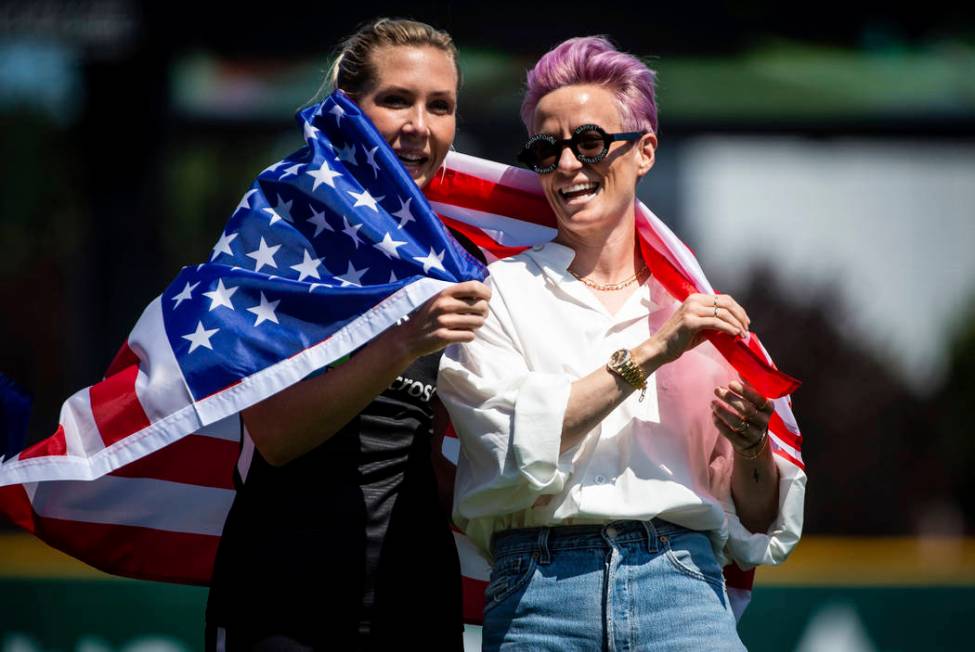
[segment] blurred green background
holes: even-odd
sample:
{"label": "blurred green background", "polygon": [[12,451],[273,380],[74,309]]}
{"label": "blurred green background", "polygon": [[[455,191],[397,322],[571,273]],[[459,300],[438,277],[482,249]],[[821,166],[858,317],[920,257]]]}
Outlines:
{"label": "blurred green background", "polygon": [[[975,607],[975,455],[971,411],[975,401],[975,50],[975,17],[965,5],[933,2],[909,6],[791,6],[754,2],[589,5],[570,3],[369,2],[263,7],[102,0],[59,2],[0,2],[0,370],[35,394],[30,433],[35,440],[53,432],[63,398],[98,379],[143,308],[183,266],[205,258],[246,186],[261,169],[302,144],[291,117],[317,90],[332,45],[361,21],[379,15],[408,15],[451,30],[462,52],[463,81],[457,150],[510,163],[525,137],[517,116],[524,71],[549,47],[569,36],[603,32],[658,70],[661,134],[656,166],[639,190],[641,197],[695,250],[716,287],[739,298],[780,367],[805,382],[792,399],[804,436],[809,481],[805,539],[785,567],[759,571],[753,603],[740,626],[751,650],[903,650],[968,648]],[[0,652],[200,649],[204,590],[112,579],[72,563],[12,530],[0,530]]]}

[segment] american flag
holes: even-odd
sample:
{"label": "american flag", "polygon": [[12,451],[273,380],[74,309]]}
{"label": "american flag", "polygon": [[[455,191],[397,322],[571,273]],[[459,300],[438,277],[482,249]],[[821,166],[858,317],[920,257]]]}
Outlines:
{"label": "american flag", "polygon": [[[469,237],[493,260],[553,239],[555,222],[534,173],[452,152],[423,196],[365,116],[339,92],[297,115],[307,146],[263,171],[242,198],[205,263],[183,269],[172,284],[148,306],[101,382],[78,392],[65,402],[56,434],[0,463],[0,513],[50,544],[104,571],[130,577],[204,585],[209,582],[216,548],[234,493],[232,472],[242,453],[238,412],[350,354],[451,282],[483,278],[484,269],[445,233],[444,223]],[[745,342],[716,335],[711,340],[745,378],[767,395],[777,397],[771,429],[773,452],[801,469],[801,437],[787,395],[798,383],[775,369],[756,336]],[[691,292],[714,292],[690,251],[641,203],[637,215],[643,253],[658,279],[680,301]],[[488,565],[464,536],[456,532],[465,580],[465,617],[478,623]],[[457,439],[446,437],[444,455],[456,462]],[[735,584],[751,584],[749,575]]]}

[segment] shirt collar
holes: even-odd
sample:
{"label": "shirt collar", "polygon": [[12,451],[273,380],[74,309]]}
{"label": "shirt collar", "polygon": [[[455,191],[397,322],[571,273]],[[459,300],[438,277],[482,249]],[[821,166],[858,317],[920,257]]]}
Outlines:
{"label": "shirt collar", "polygon": [[645,287],[637,292],[639,299],[631,297],[616,315],[610,315],[595,295],[580,281],[567,270],[576,256],[574,250],[564,245],[551,241],[543,244],[537,244],[524,252],[541,270],[547,281],[559,288],[564,293],[579,303],[607,315],[617,322],[646,316],[651,303],[650,294]]}

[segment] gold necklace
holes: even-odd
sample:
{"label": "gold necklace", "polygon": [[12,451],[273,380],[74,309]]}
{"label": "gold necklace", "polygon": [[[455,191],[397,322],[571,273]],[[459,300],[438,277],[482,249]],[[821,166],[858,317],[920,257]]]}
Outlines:
{"label": "gold necklace", "polygon": [[568,270],[575,278],[587,286],[597,291],[617,291],[622,289],[631,285],[643,276],[645,272],[649,273],[648,267],[644,266],[632,276],[620,282],[609,284],[603,284],[597,283],[578,274],[572,270]]}

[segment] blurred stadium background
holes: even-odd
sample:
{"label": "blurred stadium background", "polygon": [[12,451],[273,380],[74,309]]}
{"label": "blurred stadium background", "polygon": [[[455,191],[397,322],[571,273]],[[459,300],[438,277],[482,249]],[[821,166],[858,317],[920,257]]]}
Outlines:
{"label": "blurred stadium background", "polygon": [[[331,45],[363,20],[378,15],[408,15],[451,30],[461,50],[464,75],[457,150],[511,163],[525,136],[516,116],[524,72],[543,51],[568,36],[604,32],[659,71],[660,143],[657,165],[639,190],[642,198],[694,248],[717,288],[738,296],[781,367],[805,381],[794,397],[809,475],[805,539],[785,567],[760,570],[752,603],[740,626],[749,650],[849,651],[970,649],[975,600],[975,448],[971,415],[975,397],[975,14],[957,2],[868,9],[855,3],[785,6],[744,0],[650,5],[557,3],[365,2],[266,8],[109,0],[0,2],[0,369],[34,392],[33,438],[53,433],[61,400],[98,378],[139,314],[182,265],[205,257],[243,190],[262,167],[301,145],[291,115],[317,90]],[[204,589],[108,578],[0,524],[0,652],[201,650]]]}

